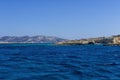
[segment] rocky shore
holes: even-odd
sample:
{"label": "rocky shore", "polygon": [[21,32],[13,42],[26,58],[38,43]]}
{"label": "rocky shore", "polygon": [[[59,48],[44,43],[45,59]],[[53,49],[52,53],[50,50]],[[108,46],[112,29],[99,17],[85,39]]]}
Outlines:
{"label": "rocky shore", "polygon": [[109,45],[120,45],[120,35],[116,35],[114,36],[108,37],[104,37],[92,38],[84,39],[74,40],[70,40],[62,42],[58,42],[57,44],[62,45],[79,45],[92,44],[96,44]]}

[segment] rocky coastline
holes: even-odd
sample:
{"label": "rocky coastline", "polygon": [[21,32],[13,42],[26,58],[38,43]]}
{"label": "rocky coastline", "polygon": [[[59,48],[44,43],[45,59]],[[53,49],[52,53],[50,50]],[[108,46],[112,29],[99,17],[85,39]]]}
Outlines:
{"label": "rocky coastline", "polygon": [[113,35],[115,36],[105,37],[91,38],[84,39],[74,40],[70,40],[62,42],[58,42],[57,44],[62,45],[83,45],[90,44],[97,45],[95,44],[106,45],[120,45],[120,35]]}

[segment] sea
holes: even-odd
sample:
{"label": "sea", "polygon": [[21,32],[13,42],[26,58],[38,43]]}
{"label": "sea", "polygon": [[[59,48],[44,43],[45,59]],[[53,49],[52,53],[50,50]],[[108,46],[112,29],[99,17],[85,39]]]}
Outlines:
{"label": "sea", "polygon": [[46,44],[0,44],[0,80],[120,80],[120,46],[113,46],[95,45],[66,45]]}

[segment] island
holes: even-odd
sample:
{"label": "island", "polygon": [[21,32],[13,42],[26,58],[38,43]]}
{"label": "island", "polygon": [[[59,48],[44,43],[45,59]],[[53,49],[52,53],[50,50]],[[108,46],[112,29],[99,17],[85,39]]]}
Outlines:
{"label": "island", "polygon": [[9,44],[13,43],[11,44],[16,43],[51,43],[59,45],[84,45],[88,44],[97,45],[95,44],[100,45],[120,45],[120,35],[115,35],[108,37],[104,37],[90,38],[83,39],[71,40],[61,38],[52,36],[47,36],[39,35],[37,36],[20,36],[22,37],[18,36],[20,37],[16,36],[6,36],[0,37],[0,44]]}
{"label": "island", "polygon": [[13,43],[11,44],[16,43],[54,43],[66,41],[66,39],[59,38],[54,36],[46,36],[42,35],[38,35],[36,36],[6,36],[0,37],[0,44],[9,44]]}

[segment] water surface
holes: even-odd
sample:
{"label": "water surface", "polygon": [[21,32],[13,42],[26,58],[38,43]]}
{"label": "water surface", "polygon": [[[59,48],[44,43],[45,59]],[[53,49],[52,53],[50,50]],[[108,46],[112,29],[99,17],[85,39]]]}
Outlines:
{"label": "water surface", "polygon": [[120,46],[110,46],[94,45],[90,45],[70,46],[60,46],[52,44],[1,44],[0,47],[0,80],[120,80]]}

